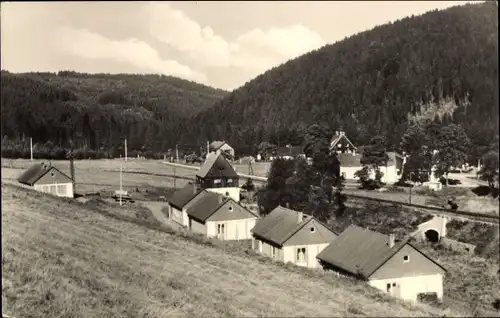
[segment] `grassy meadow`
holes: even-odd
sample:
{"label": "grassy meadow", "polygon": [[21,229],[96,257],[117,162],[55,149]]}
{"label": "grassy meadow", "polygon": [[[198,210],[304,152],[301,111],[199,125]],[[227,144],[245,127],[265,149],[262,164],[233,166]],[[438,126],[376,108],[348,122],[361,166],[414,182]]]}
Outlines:
{"label": "grassy meadow", "polygon": [[54,197],[4,183],[2,189],[2,313],[15,317],[168,317],[263,316],[267,317],[302,316],[465,316],[469,313],[451,308],[438,308],[423,304],[411,305],[388,297],[362,283],[277,263],[222,243],[215,243],[190,233],[180,232],[158,224],[148,211],[140,206],[120,208],[115,204],[108,204],[98,199],[84,204],[68,199]]}

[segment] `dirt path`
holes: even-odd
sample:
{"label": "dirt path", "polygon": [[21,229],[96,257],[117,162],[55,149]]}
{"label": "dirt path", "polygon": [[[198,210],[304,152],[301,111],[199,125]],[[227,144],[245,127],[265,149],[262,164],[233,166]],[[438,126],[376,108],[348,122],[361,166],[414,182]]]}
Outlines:
{"label": "dirt path", "polygon": [[176,229],[179,229],[183,227],[179,224],[167,218],[167,217],[162,210],[167,204],[166,202],[152,201],[138,201],[150,210],[155,218],[162,224],[167,225]]}

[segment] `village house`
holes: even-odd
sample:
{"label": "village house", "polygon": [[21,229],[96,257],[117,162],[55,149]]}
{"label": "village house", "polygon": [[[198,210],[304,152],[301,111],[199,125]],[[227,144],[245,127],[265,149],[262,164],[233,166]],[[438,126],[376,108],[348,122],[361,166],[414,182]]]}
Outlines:
{"label": "village house", "polygon": [[353,143],[347,138],[343,129],[338,129],[340,130],[335,131],[335,135],[333,136],[331,141],[330,144],[330,151],[334,151],[339,154],[341,153],[345,153],[349,154],[356,155],[357,147],[355,147]]}
{"label": "village house", "polygon": [[213,142],[209,144],[209,152],[213,152],[219,154],[220,154],[223,152],[229,152],[232,158],[235,158],[235,150],[228,144],[224,141],[213,141]]}
{"label": "village house", "polygon": [[[387,152],[388,158],[388,163],[384,166],[380,167],[380,171],[384,174],[381,181],[388,184],[392,184],[396,182],[401,178],[404,162],[404,157],[394,152]],[[352,180],[356,179],[355,174],[357,171],[362,169],[361,160],[362,156],[361,154],[345,153],[339,153],[337,154],[340,164],[340,172],[343,177],[347,180]],[[371,171],[370,177],[374,178],[376,172]]]}
{"label": "village house", "polygon": [[278,206],[269,214],[262,219],[258,220],[256,225],[251,231],[253,235],[252,244],[252,248],[257,252],[283,262],[290,262],[300,266],[312,268],[318,267],[319,263],[315,256],[336,239],[337,234],[328,228],[317,219],[309,215],[280,206]]}
{"label": "village house", "polygon": [[172,220],[181,225],[187,227],[189,226],[189,222],[187,213],[187,209],[195,203],[199,198],[202,192],[207,192],[202,189],[198,188],[194,183],[188,183],[185,187],[175,192],[169,200],[168,203],[168,213],[167,217]]}
{"label": "village house", "polygon": [[18,182],[25,185],[32,187],[36,190],[45,193],[49,193],[61,197],[65,197],[74,198],[74,192],[72,179],[67,175],[49,163],[43,163],[34,164],[18,177]]}
{"label": "village house", "polygon": [[200,188],[211,192],[218,193],[231,198],[236,202],[240,202],[240,196],[239,177],[238,175],[232,166],[221,154],[214,153],[208,155],[205,161],[196,174],[196,185]]}
{"label": "village house", "polygon": [[437,299],[441,300],[443,296],[443,277],[446,271],[444,268],[408,242],[409,237],[400,241],[396,240],[394,234],[386,235],[362,228],[352,224],[343,232],[327,247],[316,256],[324,269],[335,271],[340,275],[362,279],[368,282],[368,284],[394,297],[416,302],[420,295],[434,295]]}
{"label": "village house", "polygon": [[280,158],[289,160],[294,159],[297,157],[305,157],[302,146],[294,146],[288,145],[286,146],[277,148],[275,153],[270,159],[272,160],[276,158]]}
{"label": "village house", "polygon": [[194,232],[202,234],[208,237],[215,237],[221,240],[248,240],[252,238],[250,230],[255,226],[258,215],[246,209],[242,206],[232,199],[216,193],[208,192],[204,192],[200,194],[200,199],[194,204],[187,209],[187,213],[189,220],[189,228]]}

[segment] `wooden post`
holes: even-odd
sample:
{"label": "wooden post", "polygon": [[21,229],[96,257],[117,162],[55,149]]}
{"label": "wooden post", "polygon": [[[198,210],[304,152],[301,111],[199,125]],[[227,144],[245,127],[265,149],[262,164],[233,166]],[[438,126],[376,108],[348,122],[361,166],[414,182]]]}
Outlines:
{"label": "wooden post", "polygon": [[178,146],[176,143],[176,160],[178,164],[179,162],[179,157],[178,150]]}
{"label": "wooden post", "polygon": [[120,200],[119,203],[120,201],[120,206],[122,206],[122,165],[120,165],[120,192],[119,196]]}
{"label": "wooden post", "polygon": [[33,148],[32,139],[30,136],[30,147],[31,161],[33,161]]}
{"label": "wooden post", "polygon": [[125,152],[125,161],[127,161],[127,140],[126,138],[124,142]]}

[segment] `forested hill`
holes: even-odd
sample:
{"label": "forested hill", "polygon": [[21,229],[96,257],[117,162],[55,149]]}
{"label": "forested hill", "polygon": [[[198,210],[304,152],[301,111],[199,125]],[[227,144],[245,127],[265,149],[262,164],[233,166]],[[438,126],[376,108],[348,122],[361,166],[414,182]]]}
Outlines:
{"label": "forested hill", "polygon": [[[169,76],[150,75],[106,74],[85,74],[67,71],[56,73],[31,73],[15,74],[3,70],[1,74],[2,152],[21,144],[29,147],[29,143],[21,142],[22,137],[32,137],[38,148],[68,148],[71,139],[77,148],[83,148],[113,152],[123,143],[123,138],[128,138],[129,150],[165,150],[177,141],[182,133],[178,125],[186,118],[200,111],[208,109],[225,96],[227,92],[192,82]],[[47,147],[42,146],[47,143]]]}
{"label": "forested hill", "polygon": [[[498,132],[498,6],[491,2],[449,8],[443,11],[433,11],[417,17],[413,16],[363,32],[294,59],[259,76],[233,92],[212,109],[198,114],[185,130],[192,132],[191,138],[194,143],[223,138],[243,151],[256,146],[265,138],[270,138],[275,144],[298,143],[306,125],[313,123],[323,123],[332,128],[343,127],[352,141],[359,145],[367,144],[371,136],[379,134],[385,135],[393,149],[397,146],[407,126],[408,119],[420,111],[432,119],[436,112],[442,114],[444,110],[453,111],[452,120],[463,126],[474,144],[488,144]],[[437,110],[432,107],[421,107],[421,104],[439,106]]]}

